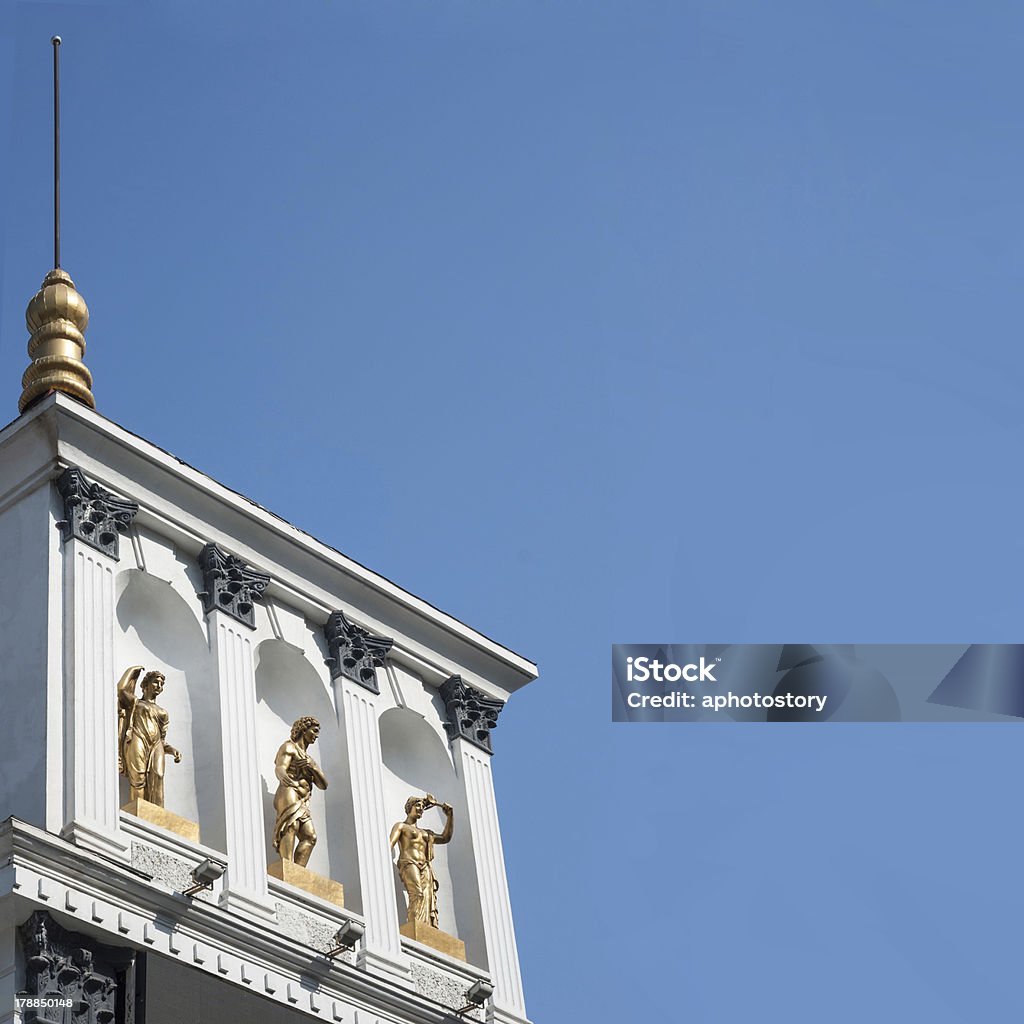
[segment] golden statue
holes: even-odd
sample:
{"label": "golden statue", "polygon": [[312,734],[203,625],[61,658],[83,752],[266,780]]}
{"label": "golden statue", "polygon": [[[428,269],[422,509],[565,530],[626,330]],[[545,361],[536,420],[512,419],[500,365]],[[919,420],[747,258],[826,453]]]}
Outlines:
{"label": "golden statue", "polygon": [[[453,830],[453,809],[449,803],[440,803],[429,793],[421,797],[412,796],[405,803],[406,820],[395,824],[391,830],[389,846],[393,848],[397,843],[399,852],[397,867],[408,897],[407,924],[423,923],[438,929],[437,891],[438,885],[432,866],[435,844],[451,842]],[[447,816],[444,832],[438,834],[417,824],[427,808],[439,806]]]}
{"label": "golden statue", "polygon": [[279,783],[274,799],[274,808],[277,814],[273,837],[273,845],[285,862],[293,862],[302,867],[306,866],[317,840],[309,808],[309,802],[313,786],[326,791],[328,783],[322,771],[306,752],[319,736],[320,725],[316,717],[306,716],[295,721],[291,730],[291,738],[280,747],[275,758],[275,773]]}
{"label": "golden statue", "polygon": [[165,754],[171,754],[177,764],[181,762],[181,753],[165,742],[170,716],[156,701],[165,686],[165,676],[159,671],[147,671],[141,682],[142,698],[137,696],[134,690],[144,666],[133,666],[125,671],[117,685],[118,705],[118,771],[127,777],[130,785],[130,801],[145,800],[159,807],[164,807],[164,784]]}

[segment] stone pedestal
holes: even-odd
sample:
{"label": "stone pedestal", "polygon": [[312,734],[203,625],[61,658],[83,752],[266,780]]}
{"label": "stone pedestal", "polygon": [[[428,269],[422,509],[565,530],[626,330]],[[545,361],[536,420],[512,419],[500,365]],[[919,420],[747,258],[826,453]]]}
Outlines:
{"label": "stone pedestal", "polygon": [[268,866],[268,875],[301,889],[340,908],[344,908],[344,890],[342,884],[311,871],[291,861],[280,860]]}
{"label": "stone pedestal", "polygon": [[402,924],[399,930],[402,935],[428,946],[458,960],[466,962],[465,943],[451,935],[423,922],[415,921]]}
{"label": "stone pedestal", "polygon": [[162,807],[143,799],[137,799],[122,806],[122,810],[141,819],[166,829],[193,843],[200,844],[200,831],[197,823],[184,818]]}

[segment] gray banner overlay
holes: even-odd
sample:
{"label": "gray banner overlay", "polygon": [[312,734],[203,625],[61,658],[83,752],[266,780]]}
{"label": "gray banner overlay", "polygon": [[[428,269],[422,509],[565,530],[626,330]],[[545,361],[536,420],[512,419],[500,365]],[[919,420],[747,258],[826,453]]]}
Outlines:
{"label": "gray banner overlay", "polygon": [[617,722],[720,721],[754,722],[1011,721],[1024,719],[1024,644],[937,645],[753,644],[687,644],[665,645],[612,645],[612,720]]}

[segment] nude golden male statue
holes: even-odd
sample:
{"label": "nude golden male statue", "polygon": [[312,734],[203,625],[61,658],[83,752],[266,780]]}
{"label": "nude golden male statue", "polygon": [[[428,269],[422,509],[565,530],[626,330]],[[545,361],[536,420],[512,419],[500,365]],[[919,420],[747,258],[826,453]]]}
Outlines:
{"label": "nude golden male statue", "polygon": [[155,701],[165,687],[165,676],[159,671],[146,672],[141,681],[142,696],[138,697],[134,690],[144,666],[133,666],[125,671],[117,685],[118,707],[118,771],[129,779],[130,800],[145,800],[160,807],[164,807],[164,786],[165,754],[171,754],[177,764],[181,762],[181,753],[166,742],[169,720],[168,712]]}
{"label": "nude golden male statue", "polygon": [[306,866],[318,838],[312,822],[309,804],[313,786],[326,791],[328,783],[322,771],[307,752],[319,735],[320,726],[316,717],[306,716],[295,721],[291,730],[291,737],[279,748],[275,760],[275,773],[279,783],[274,799],[274,808],[277,814],[272,843],[284,861],[291,861],[302,867]]}
{"label": "nude golden male statue", "polygon": [[[429,793],[421,797],[412,796],[405,803],[406,818],[404,822],[396,823],[390,833],[390,847],[398,846],[398,871],[408,896],[408,923],[421,922],[438,929],[437,891],[438,885],[432,866],[435,844],[451,842],[453,830],[453,809],[449,803],[440,803]],[[445,812],[447,820],[443,831],[438,834],[417,824],[425,811],[435,805]]]}

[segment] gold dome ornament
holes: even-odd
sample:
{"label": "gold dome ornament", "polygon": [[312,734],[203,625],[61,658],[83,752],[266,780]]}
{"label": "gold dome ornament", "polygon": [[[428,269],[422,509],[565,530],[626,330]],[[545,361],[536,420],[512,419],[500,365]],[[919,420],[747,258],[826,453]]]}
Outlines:
{"label": "gold dome ornament", "polygon": [[23,390],[19,403],[19,411],[23,412],[34,402],[52,391],[61,391],[95,409],[95,401],[91,390],[92,376],[82,360],[85,350],[84,332],[88,323],[89,315],[85,300],[76,289],[70,276],[63,269],[57,268],[47,274],[40,289],[29,302],[26,312],[26,324],[30,334],[28,353],[32,361],[22,377]]}

